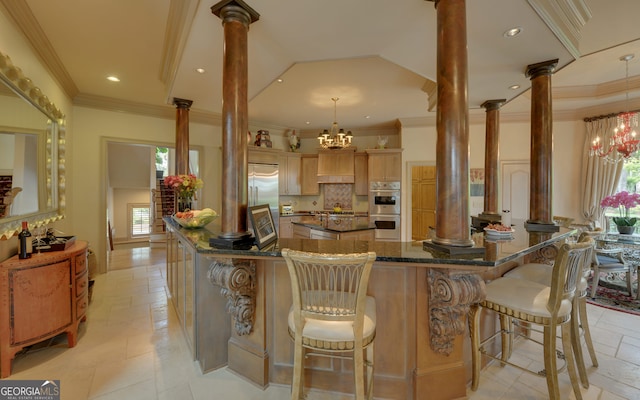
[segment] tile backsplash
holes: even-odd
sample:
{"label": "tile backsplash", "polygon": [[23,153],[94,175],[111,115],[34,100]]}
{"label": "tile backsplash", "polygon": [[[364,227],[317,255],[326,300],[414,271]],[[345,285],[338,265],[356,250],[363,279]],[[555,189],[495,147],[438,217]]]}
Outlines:
{"label": "tile backsplash", "polygon": [[336,183],[334,184],[323,184],[324,196],[324,210],[330,210],[334,208],[335,204],[339,203],[344,210],[353,210],[353,184],[346,184]]}

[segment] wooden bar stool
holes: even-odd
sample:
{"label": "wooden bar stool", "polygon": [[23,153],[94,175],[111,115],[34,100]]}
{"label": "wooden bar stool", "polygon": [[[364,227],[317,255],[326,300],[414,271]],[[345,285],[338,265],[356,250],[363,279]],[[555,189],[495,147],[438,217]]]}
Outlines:
{"label": "wooden bar stool", "polygon": [[[591,360],[593,366],[598,368],[598,363],[591,337],[586,306],[586,300],[588,288],[587,280],[591,272],[592,254],[585,257],[581,276],[577,286],[577,292],[574,298],[572,308],[572,341],[580,378],[584,387],[588,388],[589,384],[582,349],[581,337],[585,337],[584,338]],[[503,275],[505,277],[530,280],[550,287],[553,273],[553,266],[545,264],[527,263],[513,269]],[[586,232],[580,235],[579,242],[587,242],[592,235]],[[595,242],[591,239],[591,243],[595,246]]]}
{"label": "wooden bar stool", "polygon": [[[583,242],[574,244],[565,244],[561,246],[555,260],[550,286],[527,280],[507,277],[498,278],[486,285],[486,299],[478,304],[472,305],[469,314],[472,355],[472,390],[476,390],[479,384],[482,355],[538,376],[542,374],[509,361],[510,351],[508,344],[511,340],[511,319],[531,325],[543,326],[543,354],[546,380],[550,399],[559,399],[558,372],[567,367],[576,399],[582,400],[573,352],[571,318],[572,304],[586,260],[593,248],[593,239],[590,238]],[[480,315],[483,308],[495,312],[500,318],[500,330],[484,340],[480,341]],[[498,356],[488,353],[483,345],[494,340],[499,336],[502,341],[502,355]],[[557,327],[561,328],[562,353],[556,350],[556,335]],[[556,357],[565,359],[565,363],[560,370],[557,366]],[[532,338],[523,336],[526,340]]]}
{"label": "wooden bar stool", "polygon": [[[304,399],[304,359],[309,355],[352,359],[356,399],[372,398],[373,387],[373,352],[376,329],[376,307],[374,298],[366,295],[369,278],[376,256],[375,252],[347,254],[328,254],[312,253],[283,249],[281,253],[286,262],[291,280],[293,303],[288,316],[289,333],[295,343],[292,394],[292,400]],[[367,377],[365,386],[365,368]]]}

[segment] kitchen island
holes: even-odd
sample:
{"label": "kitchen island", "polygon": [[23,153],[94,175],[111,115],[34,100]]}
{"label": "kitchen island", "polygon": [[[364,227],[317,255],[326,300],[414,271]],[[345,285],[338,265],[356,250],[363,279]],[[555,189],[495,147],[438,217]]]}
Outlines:
{"label": "kitchen island", "polygon": [[[450,399],[465,398],[470,372],[469,340],[466,324],[466,313],[470,304],[484,299],[484,280],[492,279],[530,258],[539,259],[541,254],[553,254],[554,244],[567,238],[573,231],[566,229],[553,233],[528,233],[522,229],[517,230],[512,240],[487,241],[482,233],[473,235],[474,246],[483,252],[463,255],[450,255],[424,249],[423,242],[387,242],[343,240],[280,239],[272,247],[259,250],[255,247],[247,250],[218,249],[209,246],[209,238],[217,236],[217,225],[211,224],[206,229],[190,230],[182,228],[166,217],[168,239],[167,276],[169,291],[191,348],[193,358],[199,362],[203,372],[225,366],[261,387],[276,384],[290,385],[293,366],[293,344],[287,329],[287,316],[291,301],[290,282],[286,265],[280,254],[282,248],[314,252],[341,253],[374,251],[377,255],[369,285],[369,294],[377,299],[378,328],[375,344],[374,397],[384,399]],[[352,393],[353,387],[350,363],[321,358],[307,360],[307,383],[312,389],[343,394]],[[489,332],[497,322],[489,315],[482,322]]]}
{"label": "kitchen island", "polygon": [[293,237],[301,239],[340,240],[362,240],[367,241],[375,239],[375,226],[369,222],[368,218],[362,219],[349,218],[347,219],[327,220],[323,221],[309,220],[304,220],[297,222],[292,222],[293,226]]}

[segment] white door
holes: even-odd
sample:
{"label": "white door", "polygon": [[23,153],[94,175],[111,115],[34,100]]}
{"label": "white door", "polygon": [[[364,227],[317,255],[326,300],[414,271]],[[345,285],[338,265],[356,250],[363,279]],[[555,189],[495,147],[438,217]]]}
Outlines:
{"label": "white door", "polygon": [[529,217],[529,199],[530,177],[530,163],[527,161],[504,161],[500,163],[502,190],[502,201],[501,210],[510,212],[512,225],[521,226]]}

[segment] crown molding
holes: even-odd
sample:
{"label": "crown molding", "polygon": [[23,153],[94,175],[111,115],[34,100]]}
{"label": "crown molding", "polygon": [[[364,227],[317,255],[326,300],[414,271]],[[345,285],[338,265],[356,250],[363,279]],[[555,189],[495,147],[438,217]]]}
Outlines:
{"label": "crown molding", "polygon": [[584,0],[529,0],[527,1],[563,45],[575,59],[579,58],[581,54],[578,48],[581,37],[581,31],[585,24],[591,19],[592,15],[590,10]]}
{"label": "crown molding", "polygon": [[201,0],[171,0],[169,10],[166,27],[162,59],[159,73],[159,77],[165,86],[165,96],[168,103],[171,102],[170,95],[180,62]]}
{"label": "crown molding", "polygon": [[7,16],[12,19],[17,29],[21,31],[38,57],[45,67],[59,84],[69,98],[75,97],[79,92],[78,88],[55,51],[53,47],[32,12],[25,0],[0,0],[0,5]]}
{"label": "crown molding", "polygon": [[[117,99],[108,97],[84,94],[80,94],[73,99],[73,106],[92,108],[105,111],[119,112],[123,112],[140,115],[175,120],[176,116],[176,108],[171,105],[152,105]],[[191,108],[189,112],[189,122],[220,126],[222,120],[219,114]]]}

